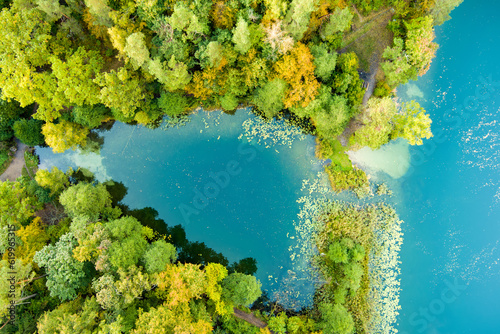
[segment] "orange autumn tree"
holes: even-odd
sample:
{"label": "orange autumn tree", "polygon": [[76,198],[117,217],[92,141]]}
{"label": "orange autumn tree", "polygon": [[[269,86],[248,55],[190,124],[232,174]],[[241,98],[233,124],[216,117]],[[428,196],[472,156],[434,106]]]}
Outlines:
{"label": "orange autumn tree", "polygon": [[313,61],[313,57],[308,47],[301,43],[297,43],[291,51],[275,64],[274,68],[277,74],[278,78],[285,80],[290,86],[285,95],[283,101],[285,108],[297,106],[300,101],[300,106],[305,107],[312,101],[315,99],[320,85],[314,74],[315,67]]}

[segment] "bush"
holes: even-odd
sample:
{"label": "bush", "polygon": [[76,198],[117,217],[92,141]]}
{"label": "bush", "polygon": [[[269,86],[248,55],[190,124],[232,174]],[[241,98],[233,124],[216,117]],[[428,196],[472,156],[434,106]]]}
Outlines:
{"label": "bush", "polygon": [[42,145],[45,143],[43,134],[41,133],[42,125],[44,124],[42,121],[33,119],[22,119],[15,122],[13,126],[14,134],[20,141],[29,146],[35,146]]}
{"label": "bush", "polygon": [[189,106],[188,98],[181,94],[177,93],[163,92],[158,100],[158,105],[161,110],[167,115],[173,117],[184,113]]}
{"label": "bush", "polygon": [[374,96],[379,97],[384,97],[389,96],[392,92],[392,90],[385,80],[378,82],[374,90]]}
{"label": "bush", "polygon": [[334,166],[331,165],[326,168],[326,170],[329,176],[332,187],[334,191],[339,192],[345,190],[352,190],[365,188],[369,188],[369,183],[366,175],[363,170],[358,169],[354,169],[346,171],[340,170]]}
{"label": "bush", "polygon": [[8,161],[9,159],[9,157],[7,153],[5,152],[0,152],[0,169],[4,164],[4,163]]}

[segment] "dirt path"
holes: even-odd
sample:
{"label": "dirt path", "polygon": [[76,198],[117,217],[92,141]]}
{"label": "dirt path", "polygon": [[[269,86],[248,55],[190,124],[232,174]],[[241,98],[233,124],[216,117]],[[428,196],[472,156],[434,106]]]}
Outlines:
{"label": "dirt path", "polygon": [[9,166],[6,170],[0,177],[0,181],[5,181],[7,180],[14,181],[22,175],[22,168],[25,166],[24,153],[28,146],[22,143],[16,138],[17,149],[14,158]]}
{"label": "dirt path", "polygon": [[[234,315],[239,318],[259,328],[266,328],[267,324],[252,314],[250,314],[236,308],[234,308]],[[271,331],[269,332],[273,333],[275,332]]]}

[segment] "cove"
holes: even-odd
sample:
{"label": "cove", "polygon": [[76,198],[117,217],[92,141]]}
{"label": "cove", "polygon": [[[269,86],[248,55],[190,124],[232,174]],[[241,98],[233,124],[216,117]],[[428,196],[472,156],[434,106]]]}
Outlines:
{"label": "cove", "polygon": [[302,180],[313,177],[322,169],[321,162],[314,158],[314,137],[300,135],[298,131],[278,120],[258,127],[262,133],[249,130],[248,123],[257,121],[255,116],[245,109],[230,115],[218,111],[206,112],[201,110],[191,115],[188,125],[175,128],[160,128],[153,130],[144,127],[115,123],[111,130],[99,133],[105,139],[100,154],[83,154],[73,151],[55,155],[50,148],[38,148],[36,152],[40,157],[40,169],[55,166],[62,170],[72,167],[83,167],[93,171],[99,181],[112,180],[123,183],[129,190],[122,202],[132,209],[150,206],[158,211],[160,216],[170,227],[180,224],[185,228],[187,240],[204,242],[208,246],[227,257],[230,262],[253,256],[257,261],[257,277],[262,283],[270,298],[275,299],[290,307],[295,308],[311,304],[314,290],[308,262],[304,257],[296,256],[300,246],[295,227],[300,207],[296,200],[303,195]]}

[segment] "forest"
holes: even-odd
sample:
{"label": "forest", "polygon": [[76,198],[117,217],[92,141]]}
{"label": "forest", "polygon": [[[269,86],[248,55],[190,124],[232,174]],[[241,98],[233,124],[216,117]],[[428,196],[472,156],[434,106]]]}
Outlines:
{"label": "forest", "polygon": [[[402,103],[395,98],[396,87],[427,73],[438,46],[434,40],[434,26],[444,23],[461,0],[130,0],[1,0],[0,21],[0,172],[4,171],[12,159],[11,149],[17,140],[29,146],[50,146],[56,153],[71,149],[93,150],[100,145],[93,130],[109,127],[116,121],[156,128],[166,119],[179,123],[199,105],[207,110],[221,109],[228,112],[247,105],[263,119],[284,118],[317,138],[317,156],[332,161],[326,168],[334,191],[350,189],[363,197],[369,181],[363,171],[353,166],[344,151],[368,147],[376,149],[394,139],[404,138],[412,145],[421,145],[423,139],[432,137],[430,117],[416,101]],[[327,205],[322,217],[325,230],[318,231],[318,248],[328,255],[315,263],[329,283],[317,291],[313,307],[299,311],[285,309],[267,299],[254,275],[257,265],[251,257],[230,265],[223,255],[200,243],[187,241],[181,226],[165,224],[153,209],[131,210],[120,203],[126,190],[120,183],[98,183],[85,170],[67,171],[54,170],[29,173],[16,181],[0,183],[1,272],[0,314],[2,330],[14,333],[258,333],[371,333],[370,318],[368,267],[374,236],[372,221],[397,220],[389,208],[340,208]],[[266,328],[258,328],[235,316],[236,307],[269,324]],[[345,231],[345,222],[365,222]]]}

